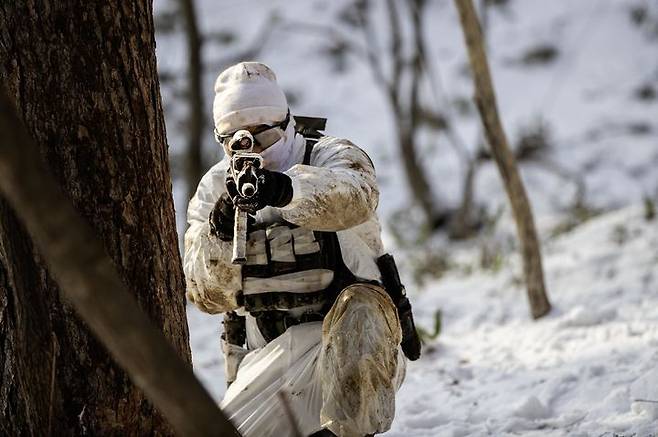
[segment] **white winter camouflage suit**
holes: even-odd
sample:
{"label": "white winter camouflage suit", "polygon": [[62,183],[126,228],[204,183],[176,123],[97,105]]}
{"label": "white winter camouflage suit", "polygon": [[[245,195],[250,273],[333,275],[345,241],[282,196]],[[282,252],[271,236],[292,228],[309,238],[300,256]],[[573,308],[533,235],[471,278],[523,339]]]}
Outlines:
{"label": "white winter camouflage suit", "polygon": [[[340,436],[360,436],[388,431],[394,416],[395,392],[404,378],[405,361],[399,347],[401,331],[397,313],[389,296],[378,286],[363,283],[344,289],[323,322],[305,323],[288,328],[284,333],[267,344],[253,319],[247,312],[247,350],[223,342],[226,362],[227,381],[233,381],[226,393],[221,406],[244,436],[293,436],[291,427],[278,396],[280,391],[286,397],[298,426],[305,436],[325,426]],[[345,264],[358,279],[376,281],[381,278],[375,260],[383,253],[378,220],[375,211],[378,201],[378,192],[373,165],[366,153],[346,140],[324,137],[313,148],[309,165],[302,165],[306,140],[295,132],[292,120],[281,142],[262,152],[265,168],[286,173],[292,179],[293,197],[291,203],[282,208],[267,207],[256,214],[257,223],[271,224],[285,220],[302,228],[319,231],[336,231]],[[232,311],[245,315],[244,308],[238,308],[236,294],[247,287],[241,275],[241,266],[231,264],[232,242],[225,242],[210,234],[208,217],[217,200],[224,191],[229,159],[225,157],[203,177],[188,209],[189,228],[185,235],[185,269],[188,299],[208,314]]]}

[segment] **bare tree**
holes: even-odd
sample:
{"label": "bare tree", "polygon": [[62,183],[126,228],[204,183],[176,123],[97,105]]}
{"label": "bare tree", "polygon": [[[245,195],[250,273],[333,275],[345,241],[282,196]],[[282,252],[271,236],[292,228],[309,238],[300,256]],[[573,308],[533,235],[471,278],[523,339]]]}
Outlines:
{"label": "bare tree", "polygon": [[[17,0],[0,4],[0,78],[21,119],[62,190],[101,240],[123,282],[184,361],[190,362],[181,262],[177,248],[165,134],[156,69],[151,1],[134,2],[73,0],[38,5],[26,0]],[[63,435],[137,435],[170,434],[170,428],[74,313],[69,302],[60,297],[60,288],[9,204],[0,199],[0,384],[0,435],[45,435],[51,432]]]}
{"label": "bare tree", "polygon": [[[365,49],[361,50],[352,44],[351,49],[358,53],[364,51],[376,81],[383,89],[393,113],[401,159],[410,190],[423,211],[430,229],[444,228],[452,238],[464,238],[472,234],[481,223],[473,207],[473,183],[480,161],[470,155],[446,114],[442,113],[422,97],[422,85],[428,85],[437,100],[433,63],[428,60],[425,40],[423,19],[425,12],[426,0],[413,0],[406,2],[386,1],[385,6],[389,24],[386,34],[389,40],[385,50],[381,48],[378,33],[373,25],[370,11],[372,3],[366,0],[358,0],[352,5],[355,21],[365,37]],[[461,205],[454,207],[442,204],[438,190],[430,181],[419,156],[420,145],[418,140],[420,131],[427,128],[443,133],[464,165],[463,196]]]}
{"label": "bare tree", "polygon": [[540,246],[529,201],[517,168],[515,159],[508,146],[507,141],[498,112],[479,22],[471,0],[455,0],[460,17],[475,83],[475,100],[489,145],[503,180],[512,208],[516,223],[519,238],[529,301],[532,317],[538,318],[548,313],[551,307],[546,294],[543,275]]}
{"label": "bare tree", "polygon": [[[361,0],[355,3],[355,10],[366,39],[366,55],[377,82],[382,87],[392,109],[400,151],[400,155],[407,180],[412,193],[416,198],[430,224],[446,220],[433,195],[433,191],[417,154],[416,134],[420,124],[421,110],[419,100],[419,91],[422,72],[421,46],[417,43],[408,63],[403,48],[403,38],[401,16],[402,11],[398,10],[399,3],[392,0],[387,0],[386,4],[389,20],[390,41],[390,55],[385,57],[378,47],[377,36],[369,16],[369,2]],[[413,8],[414,42],[416,43],[422,32],[421,23],[423,0],[413,0],[417,7]],[[390,74],[386,75],[385,59],[390,59]],[[409,85],[405,87],[407,77]]]}

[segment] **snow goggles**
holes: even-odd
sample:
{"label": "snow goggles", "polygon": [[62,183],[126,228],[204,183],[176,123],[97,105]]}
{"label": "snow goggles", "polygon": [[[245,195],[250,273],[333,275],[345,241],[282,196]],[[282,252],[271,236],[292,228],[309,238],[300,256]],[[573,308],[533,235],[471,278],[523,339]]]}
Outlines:
{"label": "snow goggles", "polygon": [[[256,149],[263,150],[271,146],[282,138],[290,120],[290,112],[288,111],[286,118],[282,121],[273,125],[265,125],[265,124],[242,128],[238,130],[246,130],[250,132],[254,138]],[[214,132],[216,141],[223,146],[226,147],[233,136],[235,132],[228,134],[219,134],[215,128]]]}

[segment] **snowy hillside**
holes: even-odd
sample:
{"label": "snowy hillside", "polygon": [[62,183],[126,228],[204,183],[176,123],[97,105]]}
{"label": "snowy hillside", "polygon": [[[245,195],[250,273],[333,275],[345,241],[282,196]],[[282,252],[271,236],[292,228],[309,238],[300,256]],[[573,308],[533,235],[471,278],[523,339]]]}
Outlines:
{"label": "snowy hillside", "polygon": [[[516,252],[514,226],[494,163],[484,163],[475,180],[475,199],[492,217],[501,212],[478,239],[456,244],[440,236],[415,244],[398,240],[390,225],[405,210],[416,216],[398,158],[390,109],[365,59],[354,54],[331,55],[333,31],[362,43],[364,36],[339,17],[351,1],[197,0],[202,32],[213,35],[204,46],[206,105],[210,120],[213,80],[226,62],[246,54],[271,65],[290,98],[293,113],[329,117],[329,134],[349,138],[367,150],[375,163],[381,188],[379,213],[384,225],[385,242],[405,268],[404,274],[421,328],[431,331],[436,311],[441,309],[443,326],[439,337],[428,344],[420,361],[411,364],[399,395],[397,416],[389,436],[543,435],[656,437],[658,428],[658,217],[647,221],[644,199],[658,199],[658,4],[653,0],[502,0],[488,12],[487,41],[501,114],[510,142],[516,146],[526,131],[540,129],[547,145],[540,159],[520,163],[543,243],[545,274],[554,312],[538,322],[530,320]],[[425,31],[435,74],[434,88],[425,82],[427,104],[440,108],[451,120],[472,154],[480,137],[479,121],[470,101],[472,81],[464,71],[467,59],[453,1],[428,0]],[[180,156],[185,145],[184,126],[185,46],[179,25],[159,34],[157,42],[168,135],[172,156]],[[188,307],[195,371],[218,400],[225,388],[219,345],[220,317],[206,315]],[[443,133],[427,131],[422,144],[423,158],[441,200],[455,206],[460,200],[463,169]],[[175,190],[180,232],[184,231],[185,186],[176,179]],[[220,157],[209,126],[205,140],[209,162]],[[156,14],[171,17],[175,1],[156,1]],[[375,11],[382,24],[381,44],[385,45],[386,16]],[[424,260],[431,260],[434,270],[420,267]],[[582,196],[580,210],[573,209],[576,196]]]}
{"label": "snowy hillside", "polygon": [[646,221],[642,208],[630,207],[595,219],[545,245],[545,272],[554,308],[550,316],[534,323],[528,319],[524,292],[514,275],[521,271],[517,262],[497,273],[450,273],[441,281],[428,286],[415,300],[420,324],[431,327],[432,316],[426,309],[441,308],[444,315],[443,331],[438,341],[429,346],[421,361],[410,364],[406,382],[400,393],[398,419],[389,436],[497,435],[514,434],[599,436],[618,432],[624,435],[649,436],[658,434],[658,260],[658,220]]}

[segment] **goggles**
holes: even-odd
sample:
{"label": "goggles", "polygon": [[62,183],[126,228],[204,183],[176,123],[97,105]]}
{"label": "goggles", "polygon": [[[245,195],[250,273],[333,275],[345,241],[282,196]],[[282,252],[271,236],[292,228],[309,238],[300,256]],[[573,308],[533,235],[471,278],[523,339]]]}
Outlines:
{"label": "goggles", "polygon": [[[254,139],[256,148],[262,151],[263,150],[271,146],[282,138],[290,120],[290,112],[288,111],[286,118],[282,121],[273,125],[259,125],[238,129],[241,130],[246,130],[250,132]],[[216,141],[223,146],[226,147],[233,136],[235,132],[228,134],[219,134],[215,128],[214,132]]]}

